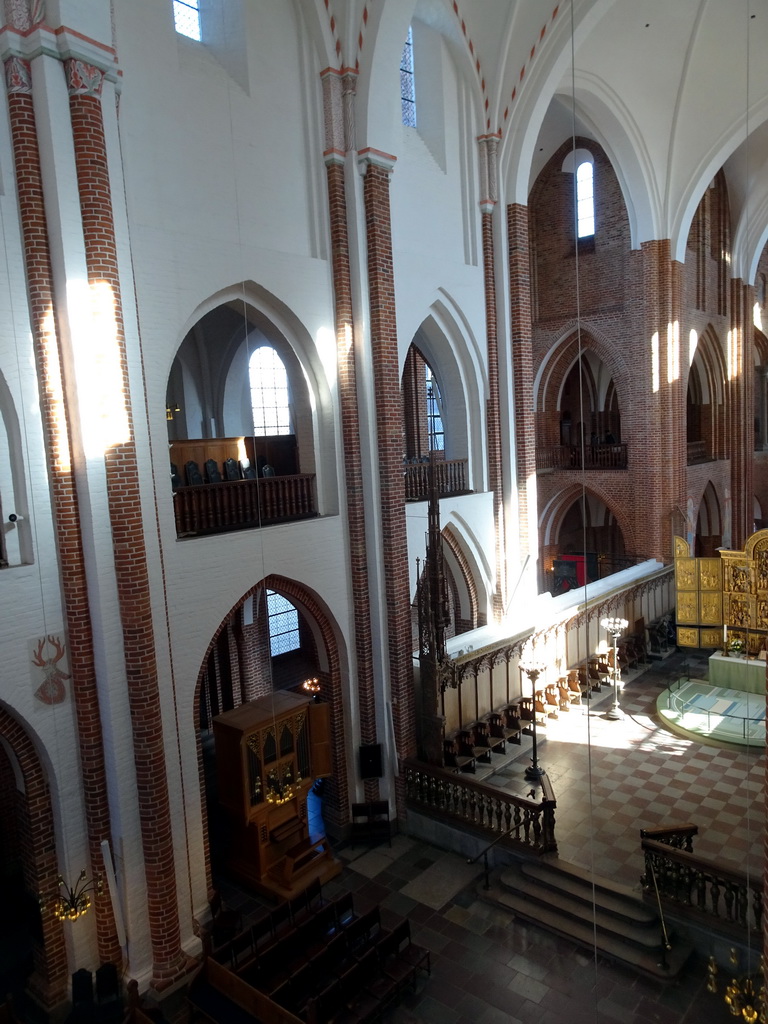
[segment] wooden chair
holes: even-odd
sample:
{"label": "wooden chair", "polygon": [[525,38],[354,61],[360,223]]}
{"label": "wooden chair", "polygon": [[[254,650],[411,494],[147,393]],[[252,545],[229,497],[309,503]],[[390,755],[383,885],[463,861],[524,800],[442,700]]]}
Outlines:
{"label": "wooden chair", "polygon": [[476,762],[481,762],[490,764],[491,760],[490,746],[477,744],[474,729],[466,729],[460,731],[457,735],[457,740],[459,744],[460,753],[464,756],[472,756]]}
{"label": "wooden chair", "polygon": [[545,712],[547,716],[554,719],[558,718],[559,698],[556,688],[553,684],[547,684],[543,689],[536,692],[545,706]]}
{"label": "wooden chair", "polygon": [[569,689],[564,677],[562,677],[555,683],[559,699],[559,706],[561,711],[570,711],[571,704],[576,702],[577,697],[580,704],[581,696],[580,690],[576,693],[572,693]]}
{"label": "wooden chair", "polygon": [[213,459],[207,459],[205,463],[205,472],[208,483],[217,483],[222,482],[222,477],[217,462]]}
{"label": "wooden chair", "polygon": [[519,745],[521,744],[522,726],[519,705],[512,704],[503,709],[502,714],[504,720],[506,724],[507,735],[507,739]]}
{"label": "wooden chair", "polygon": [[431,958],[429,949],[412,942],[410,926],[410,921],[406,918],[394,929],[392,934],[397,937],[398,956],[417,970],[423,970],[429,975],[431,971]]}
{"label": "wooden chair", "polygon": [[492,753],[503,753],[505,750],[505,739],[503,735],[495,735],[491,732],[490,723],[484,720],[476,723],[473,728],[475,746],[483,748],[488,750]]}
{"label": "wooden chair", "polygon": [[209,902],[210,916],[209,930],[214,948],[230,940],[242,930],[242,916],[238,910],[225,907],[219,892],[217,891]]}
{"label": "wooden chair", "polygon": [[443,756],[444,766],[458,772],[462,772],[475,773],[475,767],[474,754],[463,754],[459,752],[459,744],[457,738],[446,738],[444,741],[444,747]]}
{"label": "wooden chair", "polygon": [[188,460],[185,466],[185,472],[187,483],[190,486],[203,484],[203,478],[197,462],[193,460]]}
{"label": "wooden chair", "polygon": [[225,460],[223,464],[225,479],[229,481],[237,480],[241,479],[240,467],[237,461],[230,456]]}

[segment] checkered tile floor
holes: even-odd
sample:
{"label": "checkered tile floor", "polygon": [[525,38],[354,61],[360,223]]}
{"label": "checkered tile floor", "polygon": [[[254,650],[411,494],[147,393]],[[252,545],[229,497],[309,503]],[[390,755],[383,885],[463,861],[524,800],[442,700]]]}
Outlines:
{"label": "checkered tile floor", "polygon": [[[704,678],[708,664],[705,654],[674,655],[625,680],[619,702],[626,715],[619,722],[604,718],[612,702],[612,693],[605,688],[590,705],[576,706],[538,730],[538,758],[551,780],[557,799],[557,837],[560,857],[628,885],[637,885],[642,868],[639,847],[640,829],[687,822],[697,825],[700,831],[694,840],[694,851],[704,857],[717,857],[741,870],[762,874],[764,809],[763,800],[765,745],[720,747],[676,735],[665,729],[656,711],[656,699],[667,684],[687,675]],[[525,749],[485,782],[503,784],[506,776],[512,785],[531,759],[530,740],[524,739]]]}

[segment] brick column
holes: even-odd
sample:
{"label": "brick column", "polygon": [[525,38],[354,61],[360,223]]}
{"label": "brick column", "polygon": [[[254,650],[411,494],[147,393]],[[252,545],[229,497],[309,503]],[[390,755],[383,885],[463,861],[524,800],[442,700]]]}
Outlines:
{"label": "brick column", "polygon": [[114,306],[114,344],[122,378],[122,398],[125,408],[126,439],[113,443],[105,453],[108,507],[114,542],[114,561],[122,630],[132,732],[153,961],[153,986],[161,989],[184,974],[186,963],[181,947],[172,835],[173,831],[167,782],[160,697],[135,439],[133,427],[116,243],[101,105],[102,72],[78,59],[65,60],[88,277],[91,286],[108,284]]}
{"label": "brick column", "polygon": [[514,433],[516,457],[516,480],[519,514],[520,556],[535,554],[538,548],[535,457],[535,423],[534,419],[530,260],[530,251],[527,207],[517,204],[510,204],[507,209],[510,291],[510,321],[512,364],[514,387]]}
{"label": "brick column", "polygon": [[727,347],[726,385],[728,398],[727,429],[727,456],[730,460],[730,489],[732,498],[731,549],[741,549],[753,531],[753,505],[754,491],[753,468],[754,435],[753,430],[754,407],[753,312],[754,292],[739,279],[732,279],[730,286],[730,329]]}
{"label": "brick column", "polygon": [[[77,490],[70,447],[69,422],[62,378],[62,364],[56,320],[49,313],[55,309],[53,281],[29,63],[14,56],[5,61],[9,114],[37,376],[61,582],[69,648],[72,695],[75,707],[90,866],[93,874],[105,874],[100,842],[110,839],[110,821],[100,713]],[[106,884],[104,894],[93,898],[100,961],[121,964],[122,958]],[[56,880],[38,880],[41,888],[46,881],[46,892],[55,890]],[[43,913],[44,921],[53,928],[50,908]]]}
{"label": "brick column", "polygon": [[685,507],[687,454],[685,396],[683,385],[681,322],[682,266],[672,261],[669,240],[654,240],[642,244],[644,311],[638,359],[633,361],[632,393],[637,396],[646,395],[646,429],[641,437],[633,438],[630,453],[632,469],[636,464],[639,489],[644,494],[646,504],[635,508],[637,552],[667,561],[672,559],[672,537],[683,529],[682,515]]}
{"label": "brick column", "polygon": [[[378,444],[382,557],[387,618],[389,665],[395,736],[400,757],[408,757],[416,752],[415,716],[411,655],[412,645],[404,497],[404,479],[402,470],[403,436],[390,216],[389,183],[394,158],[367,148],[359,153],[364,179],[363,193],[366,223],[371,344]],[[398,803],[402,809],[404,796],[401,775],[398,781]]]}
{"label": "brick column", "polygon": [[[357,692],[361,743],[376,743],[377,736],[370,608],[361,443],[356,373],[356,342],[352,300],[352,290],[345,176],[346,153],[354,149],[353,99],[357,75],[349,69],[341,73],[328,68],[322,73],[326,134],[325,162],[327,171],[337,351],[338,390],[344,460],[348,544],[354,617]],[[378,799],[378,781],[365,780],[366,800]]]}
{"label": "brick column", "polygon": [[495,134],[479,137],[482,192],[480,203],[482,222],[482,235],[488,378],[487,423],[487,435],[489,487],[493,494],[495,542],[495,582],[493,598],[493,610],[496,620],[500,621],[503,614],[505,601],[505,541],[502,464],[502,447],[500,413],[499,371],[495,277],[495,255],[493,213],[498,198],[497,177],[497,151],[499,136]]}

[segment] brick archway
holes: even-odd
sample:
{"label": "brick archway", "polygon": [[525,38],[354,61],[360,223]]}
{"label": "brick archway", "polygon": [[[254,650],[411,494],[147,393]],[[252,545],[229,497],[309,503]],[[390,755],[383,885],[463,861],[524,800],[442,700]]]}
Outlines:
{"label": "brick archway", "polygon": [[194,711],[200,778],[203,834],[207,884],[209,891],[213,888],[208,827],[208,815],[205,791],[202,743],[197,725],[200,719],[200,703],[203,681],[209,657],[222,631],[226,629],[244,603],[262,590],[269,589],[286,597],[299,606],[314,622],[324,645],[328,668],[323,681],[326,698],[331,705],[332,774],[324,798],[332,823],[342,826],[349,818],[349,804],[346,749],[344,739],[344,707],[341,679],[342,661],[338,635],[329,614],[315,593],[297,581],[271,573],[251,587],[229,611],[212,636],[203,658],[195,689]]}
{"label": "brick archway", "polygon": [[[58,889],[58,867],[52,803],[48,782],[35,746],[23,725],[6,709],[0,707],[0,734],[14,758],[24,785],[17,807],[21,818],[20,841],[25,886],[30,893],[55,893]],[[66,998],[69,978],[67,955],[62,926],[49,907],[42,912],[42,942],[35,942],[33,948],[33,972],[29,980],[29,987],[35,997],[47,1009],[52,1009]]]}

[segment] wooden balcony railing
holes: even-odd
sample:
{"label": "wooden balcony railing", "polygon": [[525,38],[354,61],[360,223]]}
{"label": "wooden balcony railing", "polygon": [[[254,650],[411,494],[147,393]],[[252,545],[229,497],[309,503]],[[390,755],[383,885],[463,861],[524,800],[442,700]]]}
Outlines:
{"label": "wooden balcony railing", "polygon": [[687,442],[687,464],[690,465],[712,461],[710,454],[707,449],[706,442],[702,440],[697,441],[691,441]]}
{"label": "wooden balcony railing", "polygon": [[439,767],[410,760],[404,762],[407,806],[418,812],[479,831],[492,839],[504,833],[510,833],[502,842],[538,855],[556,851],[555,828],[555,797],[547,775],[542,777],[542,800],[538,802],[491,787]]}
{"label": "wooden balcony railing", "polygon": [[[432,463],[437,479],[438,492],[441,497],[469,493],[466,484],[466,459],[438,461]],[[430,462],[404,463],[405,491],[405,501],[426,501],[429,493],[429,478]]]}
{"label": "wooden balcony railing", "polygon": [[536,471],[549,470],[581,469],[594,470],[627,470],[627,443],[622,443],[589,445],[584,447],[582,456],[582,448],[578,445],[555,445],[536,448]]}
{"label": "wooden balcony railing", "polygon": [[762,916],[762,878],[760,874],[748,879],[746,874],[698,858],[693,852],[692,840],[697,831],[696,826],[687,825],[677,828],[641,830],[641,845],[645,860],[645,872],[641,880],[648,900],[655,903],[657,887],[659,900],[676,913],[706,926],[716,920],[718,928],[735,939],[744,941],[748,932],[758,936],[761,932]]}
{"label": "wooden balcony railing", "polygon": [[181,487],[174,492],[174,505],[177,535],[182,536],[249,528],[312,517],[317,514],[314,497],[314,474],[297,474]]}

